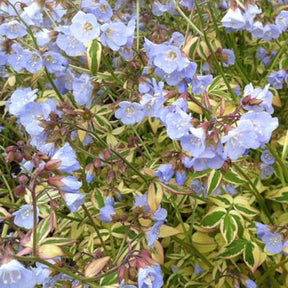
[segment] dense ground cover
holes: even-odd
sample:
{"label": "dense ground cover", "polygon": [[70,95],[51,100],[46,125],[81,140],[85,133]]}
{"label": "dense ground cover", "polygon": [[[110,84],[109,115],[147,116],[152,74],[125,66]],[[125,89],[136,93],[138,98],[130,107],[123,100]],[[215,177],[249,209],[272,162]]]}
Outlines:
{"label": "dense ground cover", "polygon": [[288,1],[193,1],[189,0],[113,1],[98,0],[68,1],[0,0],[0,77],[1,89],[0,146],[1,150],[0,199],[0,287],[127,287],[155,288],[162,287],[287,287],[288,283],[288,187],[287,149],[288,145],[287,57]]}

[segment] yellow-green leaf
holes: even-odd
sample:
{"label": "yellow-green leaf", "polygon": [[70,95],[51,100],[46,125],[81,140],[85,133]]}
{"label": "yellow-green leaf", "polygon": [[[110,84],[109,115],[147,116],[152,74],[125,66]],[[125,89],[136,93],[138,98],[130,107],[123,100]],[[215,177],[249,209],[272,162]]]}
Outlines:
{"label": "yellow-green leaf", "polygon": [[85,277],[89,278],[98,275],[109,262],[110,260],[110,256],[108,256],[94,260],[88,264],[86,268],[85,269],[84,273]]}

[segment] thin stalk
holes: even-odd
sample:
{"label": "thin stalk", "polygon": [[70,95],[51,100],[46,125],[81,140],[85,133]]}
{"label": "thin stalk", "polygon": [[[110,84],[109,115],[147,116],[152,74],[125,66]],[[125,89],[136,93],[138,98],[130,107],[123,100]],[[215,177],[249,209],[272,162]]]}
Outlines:
{"label": "thin stalk", "polygon": [[72,278],[77,280],[83,283],[88,284],[92,287],[95,288],[102,288],[99,285],[92,283],[96,281],[92,278],[91,279],[84,277],[80,276],[69,271],[64,268],[57,265],[53,264],[38,257],[17,256],[12,256],[15,257],[13,258],[19,261],[32,262],[38,262],[47,266],[50,268],[54,269],[54,270],[64,274],[72,277]]}
{"label": "thin stalk", "polygon": [[[212,46],[205,32],[202,34],[212,56],[214,61],[214,63],[217,69],[220,73],[231,96],[233,101],[236,102],[237,102],[237,97],[234,92],[230,85],[230,84],[225,75],[223,68],[219,63]],[[200,9],[198,4],[196,0],[195,2],[195,5],[198,13],[199,15],[201,30],[203,30],[204,26],[202,14],[202,10]]]}
{"label": "thin stalk", "polygon": [[288,180],[288,168],[285,164],[282,159],[275,150],[272,146],[271,144],[266,144],[266,145],[271,153],[273,155],[280,166],[284,175],[286,182],[287,184]]}
{"label": "thin stalk", "polygon": [[123,157],[122,156],[122,155],[112,148],[108,147],[107,143],[98,136],[98,135],[91,131],[77,125],[73,126],[80,130],[82,130],[86,132],[91,135],[91,137],[95,139],[99,142],[105,147],[106,147],[115,155],[120,159],[136,173],[139,177],[143,179],[146,184],[147,185],[148,185],[148,181],[145,177],[145,176],[140,173],[136,168]]}
{"label": "thin stalk", "polygon": [[173,0],[174,3],[176,7],[176,9],[179,13],[186,21],[191,27],[194,30],[202,37],[204,36],[203,32],[201,32],[201,30],[191,21],[181,9],[178,4],[175,0]]}
{"label": "thin stalk", "polygon": [[138,133],[136,128],[132,125],[132,129],[136,135],[142,145],[142,146],[144,149],[150,161],[151,159],[152,161],[152,157],[150,153],[142,139]]}
{"label": "thin stalk", "polygon": [[136,17],[137,15],[136,22],[136,46],[137,52],[139,52],[140,46],[140,35],[139,31],[140,23],[140,0],[136,0]]}
{"label": "thin stalk", "polygon": [[232,166],[234,166],[237,171],[242,176],[246,179],[252,189],[251,189],[262,210],[265,214],[269,220],[271,224],[273,224],[273,220],[272,219],[269,211],[265,203],[265,202],[257,188],[248,176],[237,164],[233,163],[232,162]]}
{"label": "thin stalk", "polygon": [[281,158],[284,162],[286,160],[288,152],[288,129],[286,132],[286,135],[284,144],[281,156]]}
{"label": "thin stalk", "polygon": [[9,195],[11,199],[11,200],[14,204],[15,200],[13,192],[10,187],[9,183],[8,183],[6,178],[5,177],[0,170],[1,176],[1,177],[9,193]]}
{"label": "thin stalk", "polygon": [[84,210],[86,214],[91,222],[92,226],[93,226],[96,233],[106,254],[108,254],[108,251],[106,246],[104,242],[100,232],[96,224],[95,223],[93,218],[89,211],[85,205],[84,203],[82,206],[82,207]]}

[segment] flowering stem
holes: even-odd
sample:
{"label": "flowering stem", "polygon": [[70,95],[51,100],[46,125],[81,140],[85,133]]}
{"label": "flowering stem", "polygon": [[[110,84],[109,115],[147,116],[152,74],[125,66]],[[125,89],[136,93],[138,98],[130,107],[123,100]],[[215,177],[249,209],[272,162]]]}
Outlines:
{"label": "flowering stem", "polygon": [[95,231],[100,241],[103,248],[106,253],[107,255],[108,253],[108,251],[106,246],[104,242],[100,232],[96,224],[95,223],[93,218],[89,211],[85,205],[84,203],[82,206],[82,208],[83,208],[91,223],[94,228]]}
{"label": "flowering stem", "polygon": [[136,46],[137,52],[139,52],[140,44],[139,25],[140,27],[140,0],[136,0],[136,17],[137,15],[136,22]]}
{"label": "flowering stem", "polygon": [[[225,75],[223,68],[218,62],[218,60],[213,49],[209,40],[207,37],[206,32],[202,33],[202,34],[212,56],[214,61],[214,63],[217,69],[220,73],[225,83],[228,90],[233,101],[237,102],[237,98],[233,90],[230,85],[230,84]],[[195,5],[199,16],[201,28],[202,31],[204,26],[203,20],[202,13],[202,12],[198,5],[197,1],[195,1]]]}
{"label": "flowering stem", "polygon": [[232,162],[232,166],[234,166],[237,171],[238,172],[245,178],[250,185],[251,189],[262,210],[265,214],[269,220],[272,225],[273,223],[273,221],[270,214],[272,214],[269,212],[264,200],[261,195],[254,183],[253,183],[249,177],[237,164],[233,163]]}
{"label": "flowering stem", "polygon": [[148,156],[149,159],[152,160],[152,157],[147,148],[145,144],[142,139],[138,133],[136,128],[132,125],[132,129],[136,135],[142,145],[142,147],[143,147],[145,151]]}

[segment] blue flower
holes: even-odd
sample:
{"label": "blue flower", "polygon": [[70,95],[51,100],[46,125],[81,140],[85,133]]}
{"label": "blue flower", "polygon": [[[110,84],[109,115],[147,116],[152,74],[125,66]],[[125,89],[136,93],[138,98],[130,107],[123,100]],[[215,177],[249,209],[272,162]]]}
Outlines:
{"label": "blue flower", "polygon": [[86,52],[86,48],[82,42],[78,40],[71,34],[70,29],[62,29],[61,33],[57,36],[56,43],[58,47],[62,50],[69,56],[78,56],[85,53]]}
{"label": "blue flower", "polygon": [[246,21],[239,8],[234,9],[230,8],[229,8],[227,12],[221,21],[224,28],[230,28],[234,30],[242,30],[245,26]]}
{"label": "blue flower", "polygon": [[177,170],[175,176],[175,180],[178,185],[184,185],[186,180],[187,174],[185,170]]}
{"label": "blue flower", "polygon": [[278,39],[281,33],[281,32],[278,26],[274,24],[266,24],[263,31],[263,40],[268,41],[272,40],[273,39]]}
{"label": "blue flower", "polygon": [[257,286],[257,285],[253,280],[249,279],[248,278],[245,282],[246,288],[256,288]]}
{"label": "blue flower", "polygon": [[25,50],[25,55],[23,63],[24,68],[28,71],[32,73],[35,73],[39,71],[43,68],[43,61],[39,53],[37,52],[31,52],[27,50]]}
{"label": "blue flower", "polygon": [[287,82],[287,75],[286,71],[282,69],[282,70],[277,71],[269,74],[268,77],[268,82],[274,87],[272,88],[278,89],[282,89],[283,87],[283,81],[286,80]]}
{"label": "blue flower", "polygon": [[84,194],[76,193],[63,193],[62,196],[66,203],[66,204],[71,212],[73,213],[78,211],[79,207],[84,204],[86,196]]}
{"label": "blue flower", "polygon": [[194,269],[195,276],[196,275],[198,275],[203,273],[204,272],[206,271],[204,270],[203,270],[199,264],[200,263],[196,263]]}
{"label": "blue flower", "polygon": [[57,162],[57,169],[63,172],[71,174],[74,171],[79,169],[80,165],[76,158],[76,154],[74,150],[72,148],[68,142],[64,146],[57,150],[51,159]]}
{"label": "blue flower", "polygon": [[257,136],[257,140],[260,144],[262,146],[267,143],[268,143],[271,137],[272,133],[278,126],[278,118],[274,117],[273,119],[270,114],[266,112],[259,112],[249,111],[249,112],[242,115],[240,119],[241,120],[245,119],[249,119],[252,123],[254,127],[254,130]]}
{"label": "blue flower", "polygon": [[18,87],[13,93],[10,98],[6,103],[6,107],[7,107],[10,114],[14,115],[19,117],[25,110],[25,105],[29,103],[34,101],[37,97],[38,88],[33,90],[30,87],[26,88],[22,87]]}
{"label": "blue flower", "polygon": [[165,73],[170,74],[174,72],[175,71],[181,71],[188,66],[189,62],[187,58],[183,58],[181,54],[181,52],[179,48],[172,45],[167,45],[161,44],[163,45],[158,45],[157,50],[158,51],[154,51],[153,64],[157,67],[163,70]]}
{"label": "blue flower", "polygon": [[52,111],[51,107],[48,103],[44,102],[29,102],[29,103],[25,105],[24,109],[21,112],[19,120],[21,124],[25,127],[26,131],[31,135],[37,136],[37,135],[41,134],[44,130],[45,129],[41,126],[42,120],[47,120],[49,119],[49,115]]}
{"label": "blue flower", "polygon": [[283,10],[276,16],[275,23],[278,27],[281,32],[283,32],[287,30],[288,26],[288,11],[284,10]]}
{"label": "blue flower", "polygon": [[257,49],[256,56],[259,60],[263,60],[265,57],[267,53],[267,51],[262,47],[260,47]]}
{"label": "blue flower", "polygon": [[145,212],[149,212],[150,210],[150,206],[148,204],[147,194],[143,194],[145,195],[136,195],[135,198],[134,206],[137,207],[143,207],[144,211]]}
{"label": "blue flower", "polygon": [[130,125],[137,123],[139,123],[144,120],[144,115],[143,108],[140,104],[136,103],[132,103],[127,101],[123,101],[119,103],[120,108],[115,112],[115,117],[123,122],[123,124]]}
{"label": "blue flower", "polygon": [[147,266],[143,268],[140,268],[138,272],[138,287],[141,288],[159,288],[163,286],[164,282],[163,283],[163,278],[161,273],[161,269],[160,265],[155,265],[157,266]]}
{"label": "blue flower", "polygon": [[260,167],[261,175],[261,179],[264,179],[272,175],[273,175],[274,171],[273,167],[269,165],[265,164],[261,164]]}
{"label": "blue flower", "polygon": [[18,72],[23,70],[25,67],[25,59],[26,55],[25,51],[20,45],[15,43],[15,44],[12,45],[12,48],[14,53],[8,55],[7,60],[7,64],[13,68],[14,70]]}
{"label": "blue flower", "polygon": [[100,211],[99,220],[100,220],[106,223],[110,223],[112,221],[112,217],[111,216],[115,214],[114,204],[114,200],[110,198],[106,198],[105,202],[105,206],[100,209]]}
{"label": "blue flower", "polygon": [[261,155],[261,160],[266,164],[270,165],[274,163],[275,161],[275,159],[271,154],[269,150],[264,150]]}
{"label": "blue flower", "polygon": [[45,65],[47,69],[50,73],[54,73],[59,72],[57,73],[65,72],[68,66],[68,60],[59,53],[51,51],[49,51],[43,54],[43,56],[44,65]]}
{"label": "blue flower", "polygon": [[164,183],[167,184],[169,183],[174,174],[174,172],[173,168],[171,164],[163,164],[165,165],[161,165],[155,172],[155,176],[158,176],[159,180]]}
{"label": "blue flower", "polygon": [[41,12],[41,7],[39,3],[35,2],[34,2],[29,5],[30,6],[25,7],[23,12],[21,14],[21,19],[28,25],[39,26],[43,25],[43,16]]}
{"label": "blue flower", "polygon": [[168,113],[166,117],[165,122],[167,129],[167,133],[169,137],[173,140],[177,140],[186,135],[192,126],[191,121],[191,116],[184,112],[179,108],[176,108],[176,109],[175,113]]}
{"label": "blue flower", "polygon": [[194,180],[193,180],[190,185],[190,188],[198,195],[200,195],[204,190],[204,189],[200,180],[198,179]]}
{"label": "blue flower", "polygon": [[227,58],[224,62],[223,65],[224,67],[228,67],[228,66],[236,64],[235,63],[235,55],[233,49],[223,49],[223,51]]}
{"label": "blue flower", "polygon": [[53,176],[48,178],[48,184],[57,187],[61,192],[74,193],[79,193],[79,189],[81,188],[82,184],[80,181],[78,181],[76,177],[72,176]]}
{"label": "blue flower", "polygon": [[176,8],[174,2],[171,0],[165,1],[165,4],[160,3],[158,0],[154,0],[152,4],[152,13],[156,16],[160,16],[167,12],[173,15],[174,14],[176,13]]}
{"label": "blue flower", "polygon": [[148,239],[148,246],[152,248],[154,248],[154,244],[157,239],[158,239],[160,232],[160,227],[163,225],[164,221],[157,221],[151,228],[147,233],[146,231],[146,235]]}
{"label": "blue flower", "polygon": [[190,0],[182,0],[178,3],[181,5],[185,7],[189,10],[192,10],[194,7],[194,1]]}
{"label": "blue flower", "polygon": [[7,23],[4,23],[0,25],[0,35],[4,35],[5,36],[9,39],[12,39],[21,38],[27,34],[26,27],[22,24],[15,20],[13,20]]}
{"label": "blue flower", "polygon": [[192,92],[195,94],[202,94],[206,91],[207,87],[211,84],[213,80],[213,76],[211,75],[205,75],[203,76],[199,75],[193,79],[192,82]]}
{"label": "blue flower", "polygon": [[130,36],[131,36],[126,26],[122,22],[118,21],[116,22],[106,23],[101,26],[101,29],[102,33],[100,37],[102,45],[110,47],[113,51],[118,51],[121,47],[127,44],[128,38]]}
{"label": "blue flower", "polygon": [[[32,229],[33,227],[33,223],[34,219],[33,214],[33,206],[31,205],[23,205],[19,210],[13,213],[14,217],[15,215],[14,221],[15,225],[28,229]],[[37,210],[37,218],[38,220],[39,211],[38,207]]]}
{"label": "blue flower", "polygon": [[156,210],[152,216],[152,219],[156,221],[166,221],[167,215],[167,210],[163,208],[161,208],[160,204],[157,210]]}
{"label": "blue flower", "polygon": [[259,146],[259,141],[257,141],[257,136],[254,130],[254,127],[252,122],[248,120],[241,120],[237,122],[238,126],[234,129],[230,130],[227,135],[222,138],[222,143],[226,143],[225,146],[225,155],[229,157],[233,160],[235,160],[242,156],[245,153],[246,149],[251,149],[249,148],[257,149]]}
{"label": "blue flower", "polygon": [[73,95],[75,99],[76,102],[81,105],[85,105],[85,107],[90,108],[92,101],[92,97],[93,85],[91,84],[90,77],[88,74],[83,73],[79,78],[74,78],[72,86],[73,90]]}
{"label": "blue flower", "polygon": [[191,156],[198,157],[205,149],[205,138],[206,138],[204,129],[202,128],[197,128],[191,127],[189,131],[191,132],[187,135],[184,135],[180,140],[181,145],[183,149],[191,154]]}
{"label": "blue flower", "polygon": [[97,21],[97,19],[93,14],[89,13],[85,13],[81,11],[78,11],[76,15],[73,17],[71,26],[70,27],[71,34],[78,40],[84,43],[87,42],[91,41],[97,38],[100,34],[100,26]]}
{"label": "blue flower", "polygon": [[266,232],[261,239],[266,245],[265,247],[268,252],[274,254],[281,253],[281,252],[283,248],[283,240],[282,236],[278,233]]}
{"label": "blue flower", "polygon": [[94,1],[88,0],[84,0],[82,1],[81,2],[81,8],[86,12],[94,14],[96,17],[98,19],[104,22],[109,22],[111,18],[113,15],[113,11],[110,5],[107,1],[103,0],[99,0],[96,4]]}
{"label": "blue flower", "polygon": [[262,238],[265,234],[270,233],[270,229],[267,225],[257,222],[255,222],[256,229],[256,233],[258,238],[262,239]]}
{"label": "blue flower", "polygon": [[10,261],[5,263],[0,266],[0,287],[11,288],[34,288],[36,284],[36,278],[34,274],[31,270],[25,268],[21,263],[16,260],[12,260]]}

